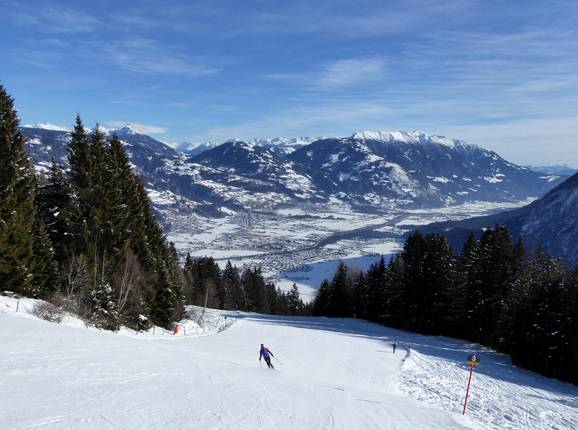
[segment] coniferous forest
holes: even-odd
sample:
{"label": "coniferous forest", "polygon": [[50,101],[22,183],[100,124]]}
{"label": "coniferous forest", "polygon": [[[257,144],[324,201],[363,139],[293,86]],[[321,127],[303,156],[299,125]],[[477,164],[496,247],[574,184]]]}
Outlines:
{"label": "coniferous forest", "polygon": [[323,282],[313,304],[313,314],[337,317],[357,317],[401,329],[432,335],[441,335],[465,339],[482,344],[511,355],[514,364],[569,382],[578,384],[578,266],[571,271],[560,260],[550,257],[538,248],[527,255],[521,240],[513,242],[507,229],[501,225],[485,231],[479,240],[471,233],[458,256],[453,251],[444,236],[431,233],[424,235],[417,231],[407,238],[402,251],[387,263],[383,257],[366,271],[351,272],[344,264],[340,264],[332,280]]}
{"label": "coniferous forest", "polygon": [[76,313],[88,323],[101,328],[116,330],[122,325],[135,327],[147,320],[152,324],[166,326],[182,317],[185,303],[268,313],[302,313],[305,308],[295,287],[288,295],[265,282],[259,268],[247,268],[240,274],[238,269],[229,264],[222,273],[212,259],[187,259],[184,269],[179,265],[177,253],[173,245],[167,241],[155,217],[143,184],[131,168],[129,160],[118,137],[105,138],[97,126],[89,134],[78,115],[68,145],[68,172],[53,161],[48,175],[36,173],[26,153],[24,136],[19,130],[19,120],[11,98],[0,85],[0,283],[2,289],[25,296],[45,299],[64,310]]}

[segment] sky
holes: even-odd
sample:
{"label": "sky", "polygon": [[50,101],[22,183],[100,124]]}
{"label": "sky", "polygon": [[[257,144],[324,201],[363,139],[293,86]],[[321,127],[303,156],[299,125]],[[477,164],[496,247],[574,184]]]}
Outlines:
{"label": "sky", "polygon": [[23,1],[0,0],[0,82],[14,98],[23,124],[48,123],[71,127],[77,112],[87,125],[119,126],[128,123],[165,142],[223,142],[231,138],[318,136],[348,136],[359,130],[417,130],[457,138],[492,149],[513,162],[538,165],[563,163],[578,166],[578,0],[502,0],[302,1],[298,0],[196,1]]}

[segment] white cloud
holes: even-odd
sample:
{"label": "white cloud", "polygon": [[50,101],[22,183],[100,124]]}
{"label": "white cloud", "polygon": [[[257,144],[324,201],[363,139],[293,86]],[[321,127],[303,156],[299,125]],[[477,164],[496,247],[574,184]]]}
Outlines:
{"label": "white cloud", "polygon": [[23,127],[28,128],[36,128],[55,131],[70,131],[70,129],[65,127],[56,125],[49,123],[38,123],[34,124],[28,124],[23,126]]}
{"label": "white cloud", "polygon": [[386,70],[386,64],[384,59],[377,58],[359,59],[347,59],[339,60],[326,67],[316,82],[317,85],[323,87],[338,87],[352,85],[370,81],[382,77]]}

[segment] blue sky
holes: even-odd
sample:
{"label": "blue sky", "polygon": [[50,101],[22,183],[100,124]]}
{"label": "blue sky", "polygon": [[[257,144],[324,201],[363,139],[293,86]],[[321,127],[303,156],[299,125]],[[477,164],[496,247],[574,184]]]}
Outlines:
{"label": "blue sky", "polygon": [[578,166],[578,4],[577,0],[532,1],[459,0],[349,1],[85,1],[0,1],[0,80],[15,98],[23,123],[47,122],[70,127],[78,111],[89,126],[98,122],[108,127],[129,122],[163,141],[223,141],[232,138],[351,135],[355,130],[419,130],[456,137],[495,150],[512,161],[523,163],[567,163]]}

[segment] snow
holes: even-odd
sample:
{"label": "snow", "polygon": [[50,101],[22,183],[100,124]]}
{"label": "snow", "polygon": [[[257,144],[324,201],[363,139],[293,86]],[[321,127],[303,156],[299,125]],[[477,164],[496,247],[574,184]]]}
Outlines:
{"label": "snow", "polygon": [[[115,428],[136,429],[183,428],[252,430],[259,429],[570,429],[578,427],[578,388],[513,367],[506,357],[460,340],[416,335],[357,320],[296,317],[279,317],[211,310],[204,315],[205,325],[219,329],[179,336],[138,334],[125,329],[118,333],[105,332],[66,321],[59,325],[40,320],[29,313],[34,303],[30,298],[21,300],[19,312],[15,313],[15,299],[0,296],[0,341],[3,370],[0,374],[0,428],[8,430],[31,428],[54,429],[92,429]],[[480,351],[481,365],[474,374],[467,416],[460,415],[468,371],[463,362],[472,350]],[[257,361],[259,343],[265,343],[275,354],[275,370],[269,370]],[[399,345],[396,355],[391,348],[393,341]]]}
{"label": "snow", "polygon": [[434,177],[426,176],[431,179],[435,182],[441,183],[445,183],[443,184],[450,182],[450,180],[448,178],[444,177]]}
{"label": "snow", "polygon": [[546,176],[542,176],[539,178],[546,180],[547,182],[551,182],[555,181],[561,177],[557,175],[548,175]]}
{"label": "snow", "polygon": [[367,131],[359,131],[353,134],[350,138],[361,140],[368,140],[382,142],[386,143],[397,142],[413,144],[437,144],[452,147],[458,144],[464,144],[462,141],[448,138],[444,136],[430,135],[418,130],[410,132],[404,131],[396,131],[392,132],[388,131]]}
{"label": "snow", "polygon": [[493,176],[487,176],[483,178],[486,182],[493,183],[499,183],[503,181],[504,174],[497,174]]}

